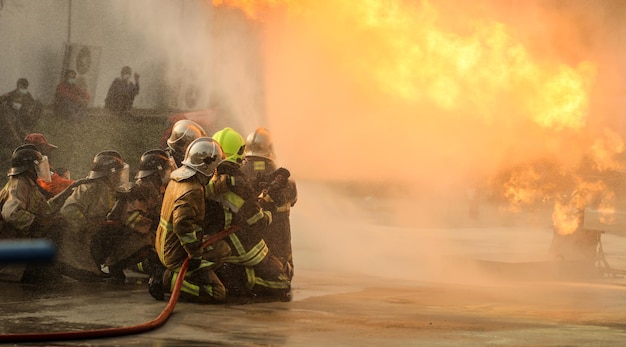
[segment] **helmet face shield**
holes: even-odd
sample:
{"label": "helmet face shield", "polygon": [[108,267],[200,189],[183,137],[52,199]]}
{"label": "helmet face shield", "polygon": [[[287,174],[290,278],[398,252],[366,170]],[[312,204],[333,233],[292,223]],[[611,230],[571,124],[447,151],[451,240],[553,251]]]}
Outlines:
{"label": "helmet face shield", "polygon": [[177,169],[177,167],[173,158],[171,157],[170,157],[166,165],[161,172],[161,182],[163,186],[167,186],[170,180],[171,173],[175,170]]}
{"label": "helmet face shield", "polygon": [[119,170],[119,181],[120,185],[124,184],[128,184],[130,181],[130,171],[129,164],[125,163],[124,162],[122,169]]}
{"label": "helmet face shield", "polygon": [[35,170],[37,174],[38,178],[46,182],[50,182],[52,181],[51,176],[51,172],[49,164],[48,157],[43,155],[41,160],[35,161]]}
{"label": "helmet face shield", "polygon": [[169,165],[172,169],[172,171],[178,168],[178,165],[177,165],[175,160],[174,157],[170,156],[168,160],[169,164]]}
{"label": "helmet face shield", "polygon": [[[120,174],[128,164],[124,163],[119,152],[109,150],[98,153],[94,158],[91,169],[87,177],[89,179],[95,179],[111,175],[115,175],[120,179]],[[128,173],[125,173],[126,181],[128,181],[129,169],[127,169]]]}

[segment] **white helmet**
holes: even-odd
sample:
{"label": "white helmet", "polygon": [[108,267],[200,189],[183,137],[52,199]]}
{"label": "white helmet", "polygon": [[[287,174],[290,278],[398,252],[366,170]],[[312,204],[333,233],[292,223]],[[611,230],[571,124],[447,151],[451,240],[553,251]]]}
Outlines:
{"label": "white helmet", "polygon": [[170,136],[167,141],[168,147],[181,156],[186,153],[186,149],[191,142],[200,137],[208,137],[208,135],[204,129],[200,125],[193,121],[187,119],[183,119],[176,122],[173,126]]}
{"label": "white helmet", "polygon": [[208,177],[212,175],[219,162],[225,158],[221,148],[217,142],[211,138],[207,137],[200,137],[189,144],[184,160],[182,162],[183,166],[172,172],[171,177],[178,181],[191,177],[198,172]]}
{"label": "white helmet", "polygon": [[247,156],[254,156],[275,160],[275,156],[273,147],[272,138],[270,132],[266,129],[262,127],[258,127],[255,131],[251,133],[247,136],[244,155]]}

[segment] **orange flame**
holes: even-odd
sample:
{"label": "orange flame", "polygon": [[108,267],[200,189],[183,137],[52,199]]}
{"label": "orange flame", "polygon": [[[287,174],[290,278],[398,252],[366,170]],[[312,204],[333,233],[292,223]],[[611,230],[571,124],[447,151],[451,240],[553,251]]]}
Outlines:
{"label": "orange flame", "polygon": [[[257,1],[251,0],[213,0],[214,6],[230,6],[239,8],[251,18],[257,19],[262,13],[277,7],[305,8],[299,14],[306,14],[305,20],[326,21],[316,25],[320,37],[331,50],[337,52],[353,50],[349,41],[365,39],[371,44],[357,48],[358,56],[351,52],[342,56],[350,57],[344,63],[357,79],[363,79],[362,85],[375,85],[385,93],[416,102],[426,100],[446,111],[461,111],[471,107],[477,108],[480,115],[488,120],[500,111],[497,105],[503,97],[511,100],[518,112],[541,127],[553,129],[581,129],[585,124],[589,105],[588,88],[595,71],[592,64],[584,62],[575,67],[560,64],[538,63],[525,48],[512,37],[503,23],[485,20],[471,22],[462,34],[447,29],[439,20],[438,10],[427,1],[422,1],[420,6],[388,0],[373,0],[344,3],[334,3],[329,7],[323,2],[276,0]],[[347,21],[352,31],[348,33],[333,31],[333,21]]]}
{"label": "orange flame", "polygon": [[562,235],[566,235],[574,233],[581,225],[583,221],[584,209],[590,206],[597,206],[598,209],[603,211],[603,221],[607,223],[611,223],[612,212],[614,212],[615,193],[610,190],[603,182],[587,182],[581,181],[578,185],[578,189],[571,194],[569,201],[556,200],[553,213],[553,224],[556,231]]}

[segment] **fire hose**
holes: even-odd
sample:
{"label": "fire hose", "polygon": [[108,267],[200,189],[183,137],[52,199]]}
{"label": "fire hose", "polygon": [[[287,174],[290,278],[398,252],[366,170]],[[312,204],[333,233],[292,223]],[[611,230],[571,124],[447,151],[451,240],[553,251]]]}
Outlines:
{"label": "fire hose", "polygon": [[[183,263],[168,302],[166,306],[160,314],[153,320],[132,326],[118,327],[101,329],[76,331],[37,333],[0,334],[0,343],[14,342],[54,341],[89,339],[120,336],[143,333],[157,328],[163,325],[167,320],[173,311],[178,300],[180,292],[188,267],[190,258],[188,256]],[[239,225],[234,225],[211,236],[203,242],[203,249],[235,232],[239,229]]]}

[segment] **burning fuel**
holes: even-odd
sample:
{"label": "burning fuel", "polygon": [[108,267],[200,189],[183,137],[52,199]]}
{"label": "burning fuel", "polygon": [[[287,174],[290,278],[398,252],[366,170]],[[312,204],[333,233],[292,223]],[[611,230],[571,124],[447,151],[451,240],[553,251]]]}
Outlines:
{"label": "burning fuel", "polygon": [[[298,170],[313,178],[340,180],[381,180],[379,165],[384,168],[394,162],[393,179],[422,192],[424,185],[442,190],[458,189],[467,183],[467,177],[482,177],[479,185],[489,187],[491,197],[502,200],[507,210],[518,211],[540,204],[553,204],[556,229],[566,233],[577,224],[564,211],[577,204],[562,199],[576,192],[587,191],[590,185],[604,207],[610,207],[615,188],[612,182],[602,182],[603,175],[624,169],[619,157],[623,150],[623,143],[617,126],[618,111],[608,107],[601,94],[616,87],[600,66],[612,62],[604,53],[610,49],[610,20],[611,6],[584,2],[525,2],[521,5],[491,1],[463,4],[456,1],[404,1],[374,0],[353,2],[331,1],[277,1],[213,0],[217,8],[239,8],[249,18],[263,25],[266,62],[267,112],[269,121],[280,120],[274,127],[285,129],[282,142],[297,143],[295,135],[313,129],[317,144],[286,153],[287,159],[306,158],[309,163],[327,162],[329,166],[316,165]],[[294,80],[308,81],[305,85],[292,86]],[[602,43],[591,46],[588,41],[598,38]],[[325,171],[327,167],[333,167],[331,178]]]}

